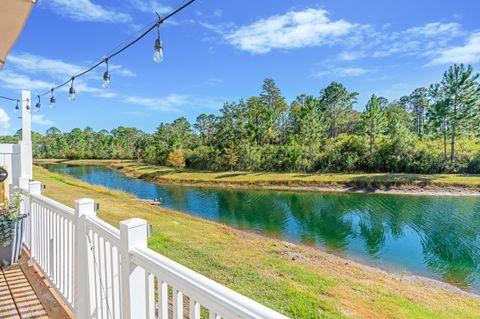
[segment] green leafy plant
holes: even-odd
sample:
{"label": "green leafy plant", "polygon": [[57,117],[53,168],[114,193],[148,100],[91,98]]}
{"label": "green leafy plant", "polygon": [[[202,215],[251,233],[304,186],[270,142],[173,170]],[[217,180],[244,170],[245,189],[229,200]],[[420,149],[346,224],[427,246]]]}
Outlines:
{"label": "green leafy plant", "polygon": [[23,217],[20,213],[20,206],[21,200],[20,195],[16,192],[11,198],[4,207],[0,209],[0,244],[4,247],[8,246],[11,242],[16,223]]}

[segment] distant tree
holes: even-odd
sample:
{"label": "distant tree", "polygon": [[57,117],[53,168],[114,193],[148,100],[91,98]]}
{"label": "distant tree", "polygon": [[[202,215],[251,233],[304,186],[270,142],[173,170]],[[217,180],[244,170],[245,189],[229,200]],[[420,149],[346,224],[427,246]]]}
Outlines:
{"label": "distant tree", "polygon": [[450,145],[451,143],[450,159],[453,163],[455,159],[455,146],[457,137],[469,132],[471,129],[478,111],[480,92],[480,87],[477,81],[479,74],[473,74],[473,68],[470,66],[466,67],[462,64],[459,65],[455,64],[448,69],[444,74],[443,79],[439,84],[431,86],[430,93],[432,97],[438,101],[443,101],[447,107],[446,117],[447,117],[450,130]]}
{"label": "distant tree", "polygon": [[387,123],[385,113],[381,107],[375,95],[372,96],[367,104],[363,113],[362,114],[362,124],[364,132],[369,138],[369,149],[370,161],[373,162],[373,157],[376,138],[378,135],[382,134],[385,128]]}
{"label": "distant tree", "polygon": [[405,135],[408,131],[410,124],[410,120],[411,116],[402,102],[394,101],[384,106],[380,105],[384,112],[387,120],[387,135],[391,138],[396,138],[398,137],[405,138]]}
{"label": "distant tree", "polygon": [[[249,133],[247,127],[247,121],[246,106],[243,100],[242,100],[237,103],[225,103],[220,111],[221,115],[217,119],[215,125],[215,145],[221,150],[228,148],[231,144],[238,145],[241,143],[249,143],[250,141]],[[251,132],[253,140],[255,138],[255,132]]]}
{"label": "distant tree", "polygon": [[409,99],[409,103],[413,117],[413,125],[415,133],[420,137],[422,137],[424,132],[423,131],[424,126],[425,122],[425,114],[429,106],[429,92],[427,88],[422,87],[416,89],[410,94]]}
{"label": "distant tree", "polygon": [[324,136],[325,128],[324,126],[323,115],[320,108],[320,101],[312,96],[301,95],[293,102],[290,108],[290,125],[296,137],[296,140],[302,145],[307,146],[307,152],[306,156],[310,163],[313,161],[314,154]]}
{"label": "distant tree", "polygon": [[[129,127],[115,127],[111,131],[103,130],[97,132],[89,127],[63,132],[56,128],[50,128],[43,134],[32,132],[33,152],[34,158],[60,158],[129,159],[156,164],[214,170],[229,169],[315,172],[313,171],[348,172],[370,170],[386,172],[413,172],[417,173],[452,172],[480,173],[480,92],[478,76],[473,74],[473,68],[455,64],[445,72],[442,81],[428,88],[416,88],[411,94],[390,102],[385,98],[372,96],[363,112],[353,110],[358,93],[348,91],[341,83],[333,82],[321,90],[318,97],[302,94],[288,105],[280,90],[272,79],[265,79],[260,94],[247,99],[224,103],[217,115],[200,114],[192,126],[184,116],[169,123],[160,123],[153,134]],[[13,136],[0,136],[0,143],[17,143],[21,138],[21,129]],[[442,145],[444,160],[450,159],[452,163],[439,160]],[[460,142],[461,154],[455,152]],[[438,142],[438,150],[431,146]]]}
{"label": "distant tree", "polygon": [[181,149],[177,149],[169,153],[167,160],[167,164],[177,169],[181,169],[185,167],[185,159],[183,153]]}
{"label": "distant tree", "polygon": [[225,154],[226,152],[226,163],[230,170],[233,171],[238,162],[239,158],[236,148],[234,144],[232,144],[226,149]]}
{"label": "distant tree", "polygon": [[448,118],[449,120],[449,102],[444,100],[439,100],[430,106],[427,112],[427,117],[429,120],[430,125],[435,135],[439,135],[442,137],[443,143],[444,160],[447,160],[447,135],[450,129],[449,123]]}
{"label": "distant tree", "polygon": [[285,138],[285,132],[286,118],[285,113],[288,109],[288,105],[285,100],[285,99],[281,94],[280,90],[276,85],[275,80],[266,78],[264,81],[262,90],[259,101],[261,106],[262,131],[264,140],[264,142],[271,143],[276,142],[280,137],[284,142]]}
{"label": "distant tree", "polygon": [[328,135],[333,138],[337,137],[339,130],[345,123],[346,114],[352,112],[353,104],[357,102],[358,93],[354,92],[350,92],[341,84],[333,81],[330,85],[320,91],[320,96],[319,98],[322,111],[324,114],[324,119],[328,128]]}
{"label": "distant tree", "polygon": [[212,114],[208,115],[204,114],[200,114],[196,119],[196,123],[194,124],[194,128],[198,131],[200,139],[202,145],[211,145],[215,132],[215,123],[217,119],[217,117],[216,116]]}

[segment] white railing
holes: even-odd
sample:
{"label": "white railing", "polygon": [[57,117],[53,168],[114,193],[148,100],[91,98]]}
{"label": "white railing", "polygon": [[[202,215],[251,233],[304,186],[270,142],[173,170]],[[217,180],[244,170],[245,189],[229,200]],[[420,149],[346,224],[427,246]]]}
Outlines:
{"label": "white railing", "polygon": [[125,319],[141,318],[180,319],[186,318],[199,319],[207,316],[211,319],[232,318],[282,319],[286,317],[199,274],[147,248],[148,225],[145,220],[134,218],[120,223],[120,230],[96,217],[94,200],[82,199],[75,201],[75,210],[40,194],[43,186],[38,182],[29,182],[29,190],[22,190],[22,212],[28,214],[24,237],[24,245],[29,250],[32,262],[36,264],[77,318],[112,319],[116,318]]}
{"label": "white railing", "polygon": [[54,287],[65,303],[72,311],[74,306],[73,265],[73,258],[75,250],[74,237],[75,229],[74,216],[75,218],[74,210],[47,197],[41,195],[41,183],[37,182],[30,182],[30,191],[22,195],[23,199],[28,205],[26,213],[29,214],[25,224],[25,244],[29,248],[31,259],[43,273],[50,284]]}

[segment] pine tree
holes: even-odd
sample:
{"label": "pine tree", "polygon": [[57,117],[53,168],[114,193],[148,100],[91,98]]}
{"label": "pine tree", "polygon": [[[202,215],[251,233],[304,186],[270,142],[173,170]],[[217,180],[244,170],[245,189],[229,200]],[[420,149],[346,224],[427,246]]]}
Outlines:
{"label": "pine tree", "polygon": [[438,100],[443,100],[447,105],[448,110],[447,117],[450,128],[450,142],[451,146],[450,157],[451,162],[455,160],[455,148],[456,138],[466,133],[471,130],[474,122],[475,116],[477,112],[480,95],[480,87],[477,81],[479,74],[473,74],[473,68],[469,65],[466,69],[463,64],[459,65],[455,64],[448,69],[444,74],[443,79],[438,85],[432,86],[431,92],[432,96]]}
{"label": "pine tree", "polygon": [[434,135],[439,135],[442,137],[443,143],[444,160],[447,160],[447,135],[450,129],[449,122],[449,102],[445,100],[439,100],[434,103],[430,105],[427,111],[427,117],[430,128],[433,131]]}
{"label": "pine tree", "polygon": [[368,102],[362,115],[362,125],[364,132],[369,138],[370,159],[373,163],[373,157],[376,138],[379,135],[383,133],[387,123],[386,116],[384,111],[381,107],[376,96],[372,95],[371,99]]}

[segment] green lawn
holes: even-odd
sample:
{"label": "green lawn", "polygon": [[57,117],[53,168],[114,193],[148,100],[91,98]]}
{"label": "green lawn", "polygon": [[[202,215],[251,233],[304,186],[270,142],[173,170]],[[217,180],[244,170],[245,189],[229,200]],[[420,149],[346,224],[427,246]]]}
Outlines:
{"label": "green lawn", "polygon": [[[118,228],[119,221],[134,217],[144,218],[153,225],[153,235],[149,240],[149,247],[172,259],[278,311],[294,318],[478,318],[479,298],[459,294],[432,284],[398,280],[387,274],[334,256],[312,248],[296,245],[243,232],[215,223],[150,205],[125,193],[87,184],[67,176],[51,173],[44,169],[35,166],[34,171],[35,179],[47,185],[44,194],[72,207],[75,199],[85,197],[93,198],[100,203],[99,217]],[[192,172],[176,173],[169,169],[131,165],[135,169],[153,174],[165,172],[162,176],[173,176],[177,178],[183,176],[210,179],[223,173]],[[244,173],[254,178],[257,174]],[[267,174],[273,178],[279,174]],[[294,174],[280,174],[284,176],[294,176]],[[240,176],[229,176],[231,180]],[[292,254],[298,256],[293,261]]]}

